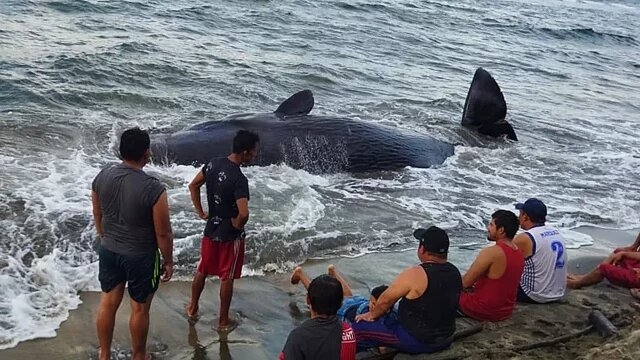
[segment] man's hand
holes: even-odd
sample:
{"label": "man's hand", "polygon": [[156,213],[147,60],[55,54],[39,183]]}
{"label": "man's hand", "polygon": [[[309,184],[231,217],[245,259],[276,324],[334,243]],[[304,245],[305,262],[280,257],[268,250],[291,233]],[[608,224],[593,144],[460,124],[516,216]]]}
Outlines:
{"label": "man's hand", "polygon": [[614,265],[615,265],[622,260],[626,252],[622,251],[623,252],[617,252],[611,255],[610,258],[611,261],[609,262]]}
{"label": "man's hand", "polygon": [[372,322],[376,320],[371,312],[365,312],[367,313],[356,315],[355,319],[357,323],[358,322],[362,320],[369,322]]}
{"label": "man's hand", "polygon": [[617,248],[612,252],[617,253],[631,251],[634,249],[630,246],[626,246],[628,247],[623,247]]}
{"label": "man's hand", "polygon": [[634,271],[638,279],[640,280],[640,268],[633,268],[632,270]]}
{"label": "man's hand", "polygon": [[200,219],[204,220],[208,220],[208,214],[206,212],[202,211],[203,212],[199,212],[198,215],[200,218]]}
{"label": "man's hand", "polygon": [[242,230],[242,226],[240,221],[238,217],[234,217],[236,218],[231,218],[231,224],[235,230],[241,231]]}
{"label": "man's hand", "polygon": [[174,265],[173,262],[164,262],[163,265],[163,274],[161,278],[161,282],[166,282],[170,280],[173,274],[173,269]]}

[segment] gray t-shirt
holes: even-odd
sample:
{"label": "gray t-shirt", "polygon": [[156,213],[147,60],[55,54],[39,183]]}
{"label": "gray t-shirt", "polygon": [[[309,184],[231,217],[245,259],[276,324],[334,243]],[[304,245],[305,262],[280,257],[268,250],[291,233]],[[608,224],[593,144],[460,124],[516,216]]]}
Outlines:
{"label": "gray t-shirt", "polygon": [[123,164],[106,166],[94,179],[92,185],[92,190],[97,192],[103,217],[102,221],[104,234],[100,245],[113,252],[124,255],[138,255],[151,253],[157,251],[157,244],[153,220],[153,207],[165,189],[158,179],[148,175],[144,171],[135,169]]}

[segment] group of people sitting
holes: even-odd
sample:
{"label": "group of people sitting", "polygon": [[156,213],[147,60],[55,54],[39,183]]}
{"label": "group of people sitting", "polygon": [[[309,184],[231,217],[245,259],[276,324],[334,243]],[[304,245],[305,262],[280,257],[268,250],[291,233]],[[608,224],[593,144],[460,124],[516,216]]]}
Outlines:
{"label": "group of people sitting", "polygon": [[[449,348],[454,339],[457,317],[464,316],[483,321],[502,321],[511,317],[517,302],[534,303],[550,303],[563,297],[567,286],[567,256],[563,237],[557,229],[546,225],[547,208],[542,201],[532,198],[515,205],[520,215],[508,210],[499,210],[493,213],[487,228],[487,239],[495,244],[482,249],[466,273],[462,276],[456,266],[447,261],[449,238],[445,231],[435,226],[415,230],[413,235],[419,241],[417,253],[420,263],[401,272],[388,286],[384,285],[374,288],[368,298],[353,295],[349,286],[332,265],[328,267],[328,272],[311,280],[299,266],[290,277],[293,284],[302,283],[307,289],[307,302],[311,310],[311,318],[290,333],[279,359],[355,359],[355,352],[373,348],[384,349],[388,347],[407,353],[431,353]],[[516,235],[520,227],[525,231]]]}

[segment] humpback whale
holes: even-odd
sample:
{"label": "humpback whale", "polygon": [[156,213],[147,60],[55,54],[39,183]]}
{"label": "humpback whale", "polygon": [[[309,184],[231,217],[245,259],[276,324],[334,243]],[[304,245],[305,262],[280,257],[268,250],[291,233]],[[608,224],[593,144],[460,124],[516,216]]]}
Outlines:
{"label": "humpback whale", "polygon": [[[293,168],[306,170],[312,173],[363,172],[394,170],[408,166],[424,168],[441,164],[454,153],[454,145],[437,139],[429,135],[344,117],[309,115],[315,102],[311,90],[303,90],[293,95],[282,103],[274,112],[233,114],[218,120],[203,122],[170,135],[156,136],[152,139],[152,156],[155,162],[166,164],[201,165],[214,158],[227,156],[231,151],[233,137],[238,130],[243,129],[257,133],[260,138],[258,154],[252,165],[264,166],[283,163]],[[503,95],[497,83],[485,69],[478,68],[475,73],[465,103],[462,118],[462,125],[489,137],[506,137],[512,140],[517,140],[515,132],[505,118],[507,109]]]}

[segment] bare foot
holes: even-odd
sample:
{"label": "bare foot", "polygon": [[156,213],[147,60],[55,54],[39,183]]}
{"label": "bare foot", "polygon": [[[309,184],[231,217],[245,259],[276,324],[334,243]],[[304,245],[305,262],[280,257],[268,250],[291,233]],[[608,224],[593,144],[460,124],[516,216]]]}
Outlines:
{"label": "bare foot", "polygon": [[219,323],[215,330],[216,331],[220,333],[229,333],[235,329],[238,325],[238,322],[232,319],[229,319],[228,322],[224,323]]}
{"label": "bare foot", "polygon": [[99,348],[98,351],[99,355],[99,359],[102,360],[110,360],[111,358],[111,351],[105,351],[105,354],[103,354],[103,352],[101,348]]}
{"label": "bare foot", "polygon": [[299,283],[301,279],[302,267],[299,267],[299,266],[295,268],[291,276],[290,280],[291,284],[295,285]]}
{"label": "bare foot", "polygon": [[640,312],[640,303],[636,302],[634,302],[630,304],[632,308],[633,308]]}
{"label": "bare foot", "polygon": [[328,266],[327,270],[327,274],[332,277],[337,277],[337,272],[334,265],[332,264]]}
{"label": "bare foot", "polygon": [[199,320],[198,307],[194,307],[190,304],[188,304],[185,308],[186,315],[188,320],[190,324],[194,324]]}
{"label": "bare foot", "polygon": [[630,292],[631,296],[638,300],[640,300],[640,288],[636,288],[634,289],[630,289]]}

